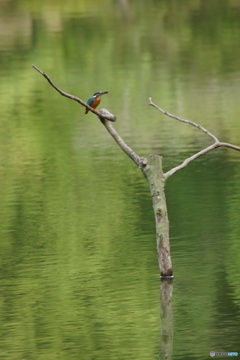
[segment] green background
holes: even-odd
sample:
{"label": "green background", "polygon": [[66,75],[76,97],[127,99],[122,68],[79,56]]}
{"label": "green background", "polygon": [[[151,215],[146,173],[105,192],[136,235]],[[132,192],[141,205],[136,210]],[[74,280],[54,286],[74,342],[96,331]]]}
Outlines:
{"label": "green background", "polygon": [[[166,171],[209,144],[209,138],[194,128],[166,117],[148,105],[148,98],[167,111],[199,123],[224,141],[239,145],[240,24],[240,3],[235,0],[181,1],[173,0],[157,1],[152,0],[54,1],[13,1],[0,1],[0,283],[1,287],[0,310],[0,359],[104,359],[159,359],[161,339],[159,275],[155,245],[155,227],[150,195],[146,182],[137,168],[119,149],[94,114],[84,115],[84,107],[62,97],[30,65],[34,64],[47,73],[61,89],[86,101],[95,91],[108,90],[109,94],[103,96],[101,105],[116,115],[118,119],[114,126],[127,143],[141,156],[161,153]],[[239,211],[240,161],[239,152],[228,149],[218,149],[200,158],[168,180],[166,191],[170,223],[171,247],[174,274],[173,297],[173,359],[209,359],[210,351],[240,351],[239,343],[240,323],[240,241]]]}

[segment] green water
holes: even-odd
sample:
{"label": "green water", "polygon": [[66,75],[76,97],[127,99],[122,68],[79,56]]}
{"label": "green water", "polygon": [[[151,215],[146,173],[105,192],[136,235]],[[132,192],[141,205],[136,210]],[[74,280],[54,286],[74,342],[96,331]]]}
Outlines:
{"label": "green water", "polygon": [[[240,4],[238,0],[179,1],[175,0],[63,1],[0,1],[0,289],[0,359],[50,360],[101,359],[163,359],[165,322],[161,315],[159,274],[156,254],[154,221],[148,187],[139,170],[119,149],[99,121],[92,114],[84,115],[84,108],[61,96],[30,65],[34,64],[47,73],[60,88],[86,101],[97,90],[108,90],[100,106],[108,109],[119,118],[114,126],[127,143],[142,157],[152,153],[163,155],[166,171],[209,144],[209,139],[196,129],[164,116],[148,105],[149,97],[165,110],[200,123],[224,141],[240,145],[239,100],[240,72]],[[175,274],[172,302],[172,324],[173,339],[169,345],[166,359],[210,359],[209,351],[240,352],[240,227],[239,222],[240,184],[240,153],[229,149],[217,149],[194,162],[168,180],[166,189],[170,222],[172,260]]]}

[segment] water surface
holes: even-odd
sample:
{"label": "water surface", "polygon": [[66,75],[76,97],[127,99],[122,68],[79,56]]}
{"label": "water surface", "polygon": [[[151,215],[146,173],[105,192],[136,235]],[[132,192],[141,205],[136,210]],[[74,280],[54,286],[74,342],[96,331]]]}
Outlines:
{"label": "water surface", "polygon": [[224,141],[239,145],[239,99],[240,69],[239,38],[240,7],[238,1],[124,1],[82,2],[8,0],[0,3],[0,197],[1,201],[0,252],[0,280],[1,288],[0,311],[1,332],[0,359],[162,359],[166,344],[164,335],[165,327],[171,325],[173,338],[169,340],[168,359],[209,359],[210,351],[239,351],[240,285],[239,267],[240,251],[239,203],[240,165],[239,153],[229,149],[218,149],[199,159],[169,179],[166,189],[170,222],[172,260],[174,269],[173,295],[168,324],[161,314],[159,274],[155,246],[155,226],[148,187],[139,170],[120,150],[93,114],[84,115],[84,108],[62,97],[31,66],[32,62],[47,73],[60,88],[85,100],[98,90],[108,90],[109,94],[104,96],[101,105],[116,115],[118,120],[114,125],[126,142],[140,155],[161,154],[166,171],[209,144],[209,139],[196,129],[166,117],[147,105],[149,96],[164,109],[177,115],[198,122]]}

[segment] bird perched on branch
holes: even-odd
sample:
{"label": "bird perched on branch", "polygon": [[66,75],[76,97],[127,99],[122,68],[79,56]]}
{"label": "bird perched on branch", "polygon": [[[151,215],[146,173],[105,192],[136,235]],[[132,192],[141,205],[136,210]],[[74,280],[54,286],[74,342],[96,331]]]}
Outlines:
{"label": "bird perched on branch", "polygon": [[[107,91],[102,91],[104,92],[97,91],[99,92],[95,92],[92,97],[91,97],[87,100],[87,104],[91,107],[95,109],[99,104],[101,101],[101,97],[103,94],[107,94],[109,92]],[[88,110],[90,109],[86,108],[85,113],[86,114],[90,111]]]}

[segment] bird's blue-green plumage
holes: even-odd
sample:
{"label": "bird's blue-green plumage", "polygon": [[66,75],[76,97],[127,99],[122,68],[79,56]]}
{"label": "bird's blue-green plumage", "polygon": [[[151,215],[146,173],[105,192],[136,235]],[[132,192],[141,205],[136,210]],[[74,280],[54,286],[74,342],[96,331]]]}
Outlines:
{"label": "bird's blue-green plumage", "polygon": [[91,97],[87,100],[87,103],[90,107],[91,105],[93,102],[93,101],[95,98],[93,96]]}

